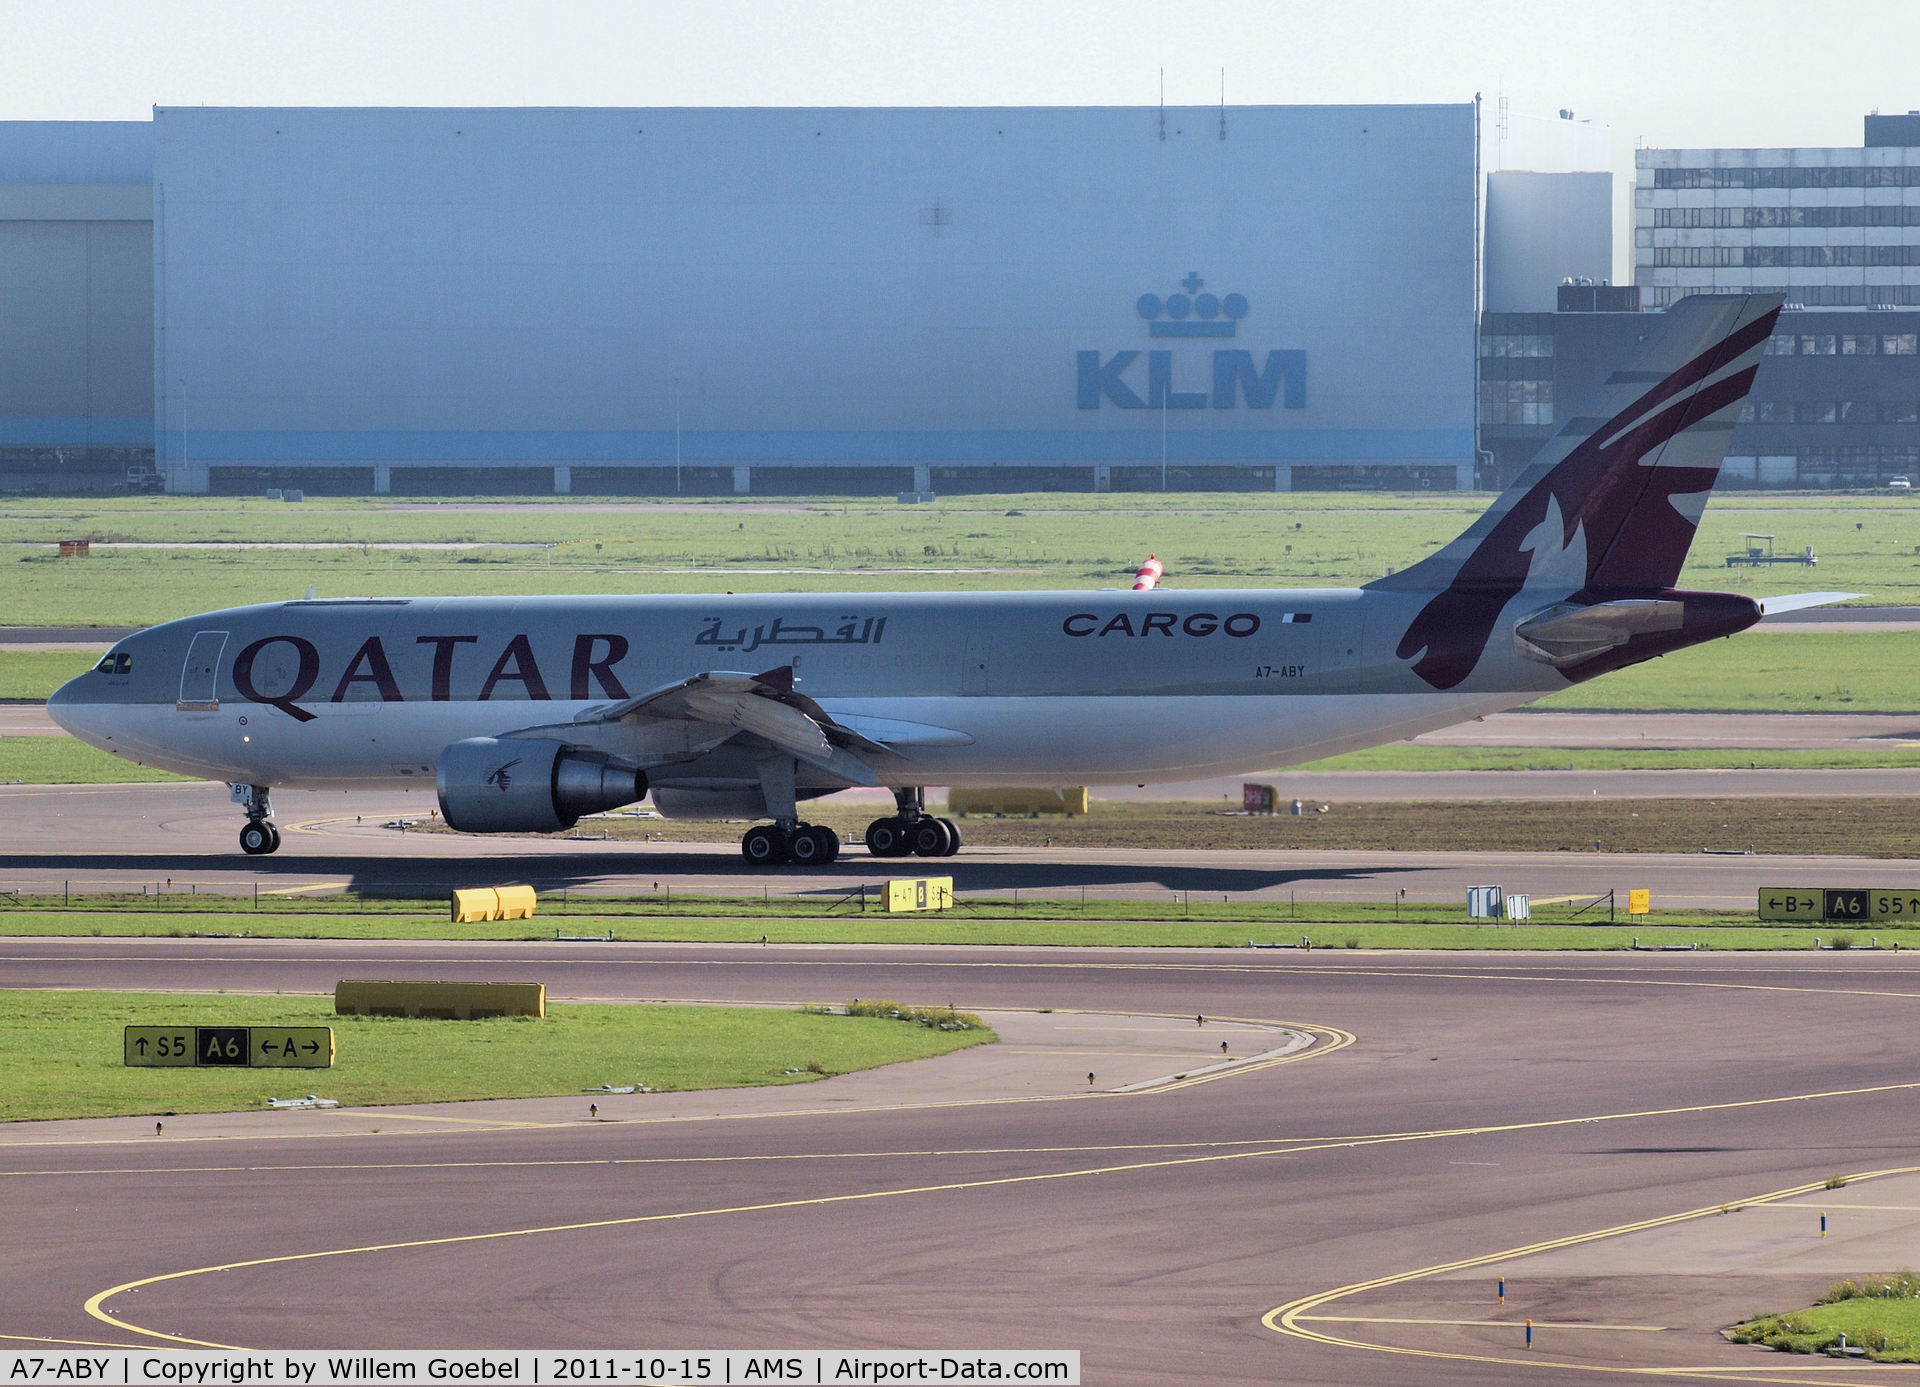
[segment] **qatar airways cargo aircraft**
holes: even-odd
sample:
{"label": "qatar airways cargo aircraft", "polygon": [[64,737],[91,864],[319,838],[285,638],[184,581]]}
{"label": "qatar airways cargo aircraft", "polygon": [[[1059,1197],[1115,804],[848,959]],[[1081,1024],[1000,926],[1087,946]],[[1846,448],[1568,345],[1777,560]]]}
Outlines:
{"label": "qatar airways cargo aircraft", "polygon": [[[551,832],[647,796],[668,817],[764,819],[742,841],[750,864],[823,864],[839,854],[838,835],[801,821],[801,804],[851,786],[891,786],[898,811],[869,825],[865,844],[875,856],[952,854],[960,843],[952,823],[924,813],[924,785],[1143,783],[1269,768],[1395,740],[1520,704],[1623,666],[1746,629],[1763,611],[1747,596],[1674,588],[1781,303],[1780,296],[1693,297],[1646,321],[1643,345],[1464,535],[1410,568],[1359,588],[1116,592],[338,599],[273,602],[180,619],[132,635],[49,700],[50,715],[83,741],[138,763],[228,783],[246,818],[240,845],[250,855],[278,848],[268,792],[275,787],[382,789],[434,784],[447,823],[471,833]],[[1845,595],[1804,594],[1782,605],[1812,605]]]}

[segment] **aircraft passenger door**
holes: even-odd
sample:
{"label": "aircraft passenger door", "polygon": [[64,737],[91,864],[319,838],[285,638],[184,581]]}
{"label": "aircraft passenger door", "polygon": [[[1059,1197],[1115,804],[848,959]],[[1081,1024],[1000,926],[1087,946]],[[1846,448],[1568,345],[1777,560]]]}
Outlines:
{"label": "aircraft passenger door", "polygon": [[963,695],[983,695],[989,693],[989,636],[985,630],[974,630],[967,636],[963,656]]}
{"label": "aircraft passenger door", "polygon": [[179,710],[214,711],[219,707],[217,696],[217,675],[220,657],[229,634],[223,631],[201,631],[194,636],[185,660],[177,706]]}

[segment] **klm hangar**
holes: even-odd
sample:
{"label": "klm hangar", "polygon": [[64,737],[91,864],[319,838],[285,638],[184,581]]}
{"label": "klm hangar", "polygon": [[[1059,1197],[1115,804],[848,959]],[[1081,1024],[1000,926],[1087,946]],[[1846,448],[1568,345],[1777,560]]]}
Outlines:
{"label": "klm hangar", "polygon": [[458,110],[156,109],[153,120],[155,460],[171,491],[660,494],[1471,486],[1474,460],[1477,179],[1473,105],[1303,108]]}

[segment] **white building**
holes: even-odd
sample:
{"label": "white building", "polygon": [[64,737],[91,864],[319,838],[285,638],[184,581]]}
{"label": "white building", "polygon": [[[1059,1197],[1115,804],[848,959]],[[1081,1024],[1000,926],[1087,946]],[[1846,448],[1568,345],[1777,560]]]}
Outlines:
{"label": "white building", "polygon": [[1864,309],[1920,305],[1920,114],[1868,117],[1863,148],[1643,149],[1637,155],[1638,184],[1635,196],[1635,279],[1646,307],[1663,307],[1689,293],[1765,289],[1785,289],[1790,306]]}

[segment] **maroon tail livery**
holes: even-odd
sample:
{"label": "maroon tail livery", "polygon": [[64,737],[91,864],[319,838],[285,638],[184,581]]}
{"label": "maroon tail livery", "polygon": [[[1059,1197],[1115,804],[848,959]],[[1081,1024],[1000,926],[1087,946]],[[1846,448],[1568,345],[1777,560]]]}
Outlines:
{"label": "maroon tail livery", "polygon": [[[1781,295],[1685,298],[1661,317],[1647,316],[1650,332],[1630,367],[1616,372],[1546,446],[1496,504],[1459,539],[1415,566],[1368,586],[1374,589],[1434,594],[1407,628],[1395,652],[1435,689],[1452,689],[1474,672],[1508,603],[1526,588],[1538,593],[1541,606],[1686,601],[1688,629],[1705,620],[1737,631],[1758,618],[1757,606],[1737,595],[1715,603],[1673,590],[1727,448],[1740,402],[1749,391],[1781,304]],[[1571,678],[1585,678],[1629,660],[1616,658],[1557,665]],[[1660,652],[1636,643],[1633,660]],[[1682,645],[1702,638],[1692,629]]]}

